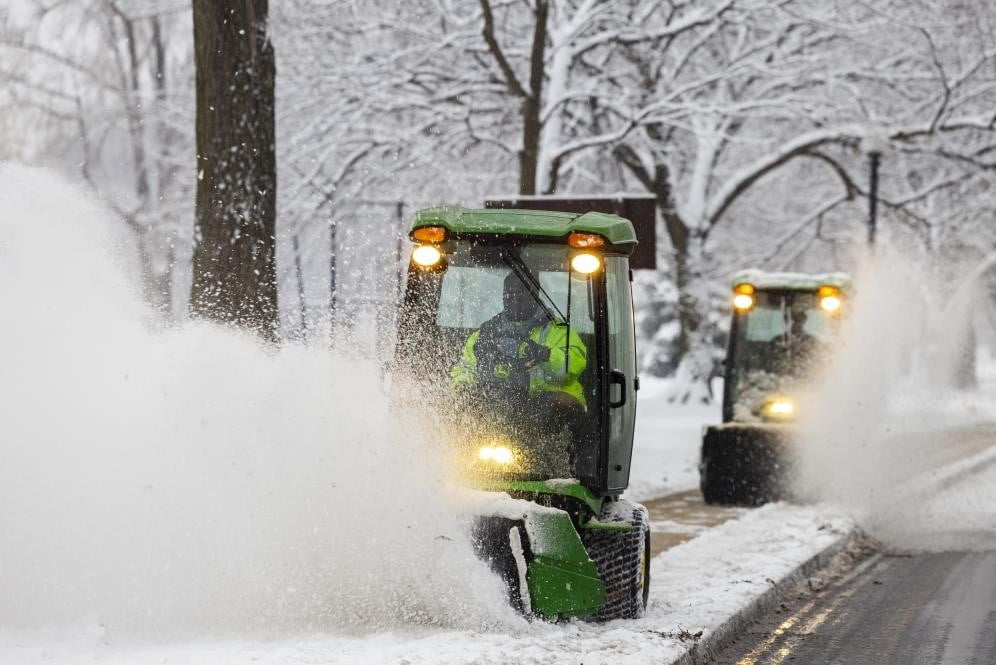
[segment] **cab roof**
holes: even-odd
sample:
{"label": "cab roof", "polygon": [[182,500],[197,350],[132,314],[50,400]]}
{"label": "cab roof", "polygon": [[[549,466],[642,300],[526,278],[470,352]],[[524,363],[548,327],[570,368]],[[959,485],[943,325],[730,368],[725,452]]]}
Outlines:
{"label": "cab roof", "polygon": [[564,238],[572,232],[595,233],[603,236],[616,249],[630,253],[637,244],[636,235],[631,221],[617,215],[593,212],[583,214],[519,209],[468,209],[456,206],[445,206],[421,210],[416,213],[410,231],[427,226],[441,226],[455,234],[500,234],[539,237]]}
{"label": "cab roof", "polygon": [[822,273],[808,273],[768,272],[756,269],[748,269],[736,273],[731,280],[732,287],[747,283],[752,284],[757,290],[788,290],[811,291],[817,290],[821,286],[832,286],[844,290],[849,289],[852,281],[850,275],[842,272]]}

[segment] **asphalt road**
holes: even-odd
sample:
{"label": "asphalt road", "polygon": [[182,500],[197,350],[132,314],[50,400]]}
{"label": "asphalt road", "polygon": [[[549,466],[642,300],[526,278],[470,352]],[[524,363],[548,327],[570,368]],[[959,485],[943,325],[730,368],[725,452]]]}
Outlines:
{"label": "asphalt road", "polygon": [[996,552],[935,553],[912,556],[878,556],[847,578],[810,598],[797,599],[753,626],[713,662],[719,665],[756,665],[797,662],[818,665],[900,665],[991,665],[996,663]]}
{"label": "asphalt road", "polygon": [[884,543],[885,552],[867,559],[847,571],[826,571],[746,631],[713,661],[718,665],[753,665],[791,663],[822,665],[996,665],[996,464],[923,503],[911,505]]}

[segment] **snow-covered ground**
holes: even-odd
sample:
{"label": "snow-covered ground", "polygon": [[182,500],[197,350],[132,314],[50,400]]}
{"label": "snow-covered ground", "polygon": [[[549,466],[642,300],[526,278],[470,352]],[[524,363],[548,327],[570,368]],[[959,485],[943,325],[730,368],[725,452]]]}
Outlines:
{"label": "snow-covered ground", "polygon": [[[698,487],[698,466],[703,426],[709,424],[720,423],[721,412],[719,400],[711,405],[670,403],[667,398],[671,384],[670,380],[644,376],[641,380],[630,483],[626,495],[637,501]],[[713,387],[714,395],[722,395],[722,382],[716,380]]]}
{"label": "snow-covered ground", "polygon": [[102,630],[98,625],[85,625],[73,630],[22,632],[0,630],[0,664],[31,665],[45,663],[127,665],[198,665],[252,663],[259,665],[328,664],[373,665],[540,664],[559,665],[636,664],[659,665],[679,656],[693,643],[688,635],[715,630],[728,617],[747,607],[774,582],[788,576],[803,562],[840,540],[852,527],[851,521],[826,507],[800,507],[777,504],[761,508],[668,551],[653,560],[651,594],[647,615],[641,619],[596,625],[573,621],[557,625],[513,619],[488,630],[453,630],[402,625],[374,632],[305,633],[169,643],[138,644]]}

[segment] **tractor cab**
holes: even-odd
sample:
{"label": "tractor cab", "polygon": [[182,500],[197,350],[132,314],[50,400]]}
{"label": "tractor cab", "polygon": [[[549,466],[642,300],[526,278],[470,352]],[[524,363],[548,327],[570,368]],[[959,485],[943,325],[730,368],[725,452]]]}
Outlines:
{"label": "tractor cab", "polygon": [[628,484],[637,388],[631,291],[628,255],[636,241],[628,221],[611,215],[502,210],[473,210],[442,208],[419,212],[410,232],[414,244],[400,326],[399,365],[410,369],[443,416],[474,435],[465,438],[472,463],[488,481],[574,479],[597,496],[618,495]]}
{"label": "tractor cab", "polygon": [[399,326],[395,365],[416,382],[441,422],[440,430],[464,483],[483,497],[473,532],[475,549],[507,583],[511,604],[529,614],[550,618],[576,616],[603,619],[640,616],[646,604],[649,579],[649,525],[645,508],[618,497],[628,485],[638,385],[629,259],[637,241],[631,222],[610,214],[443,207],[418,212],[409,232],[413,244]]}
{"label": "tractor cab", "polygon": [[735,276],[733,283],[733,308],[724,387],[723,418],[725,422],[788,422],[797,416],[795,397],[830,355],[840,322],[844,304],[844,292],[850,283],[847,276],[839,273],[824,275],[800,275],[746,271]]}
{"label": "tractor cab", "polygon": [[795,422],[800,410],[799,397],[832,355],[850,288],[850,277],[843,273],[815,274],[775,273],[747,269],[732,279],[732,315],[724,376],[723,424],[705,428],[700,464],[700,486],[706,503],[741,504],[753,505],[788,496],[794,457]]}

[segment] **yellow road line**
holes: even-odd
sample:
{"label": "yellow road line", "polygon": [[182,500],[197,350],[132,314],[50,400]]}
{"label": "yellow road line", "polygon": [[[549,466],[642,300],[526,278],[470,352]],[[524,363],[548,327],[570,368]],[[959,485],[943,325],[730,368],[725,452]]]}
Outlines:
{"label": "yellow road line", "polygon": [[[837,584],[838,588],[844,584],[851,584],[848,588],[841,590],[826,608],[821,609],[806,621],[796,633],[798,635],[812,634],[836,612],[840,605],[856,592],[858,586],[851,583],[858,577],[866,574],[873,564],[878,568],[881,564],[881,559],[874,558],[856,568]],[[783,622],[762,642],[749,652],[747,656],[737,661],[737,665],[755,665],[781,640],[786,638],[786,634],[802,622],[813,609],[819,599],[814,598]],[[792,654],[792,647],[782,644],[764,661],[769,665],[778,665]]]}
{"label": "yellow road line", "polygon": [[792,629],[806,614],[812,610],[815,605],[815,600],[811,600],[804,605],[799,611],[784,621],[762,642],[756,646],[743,658],[737,661],[737,665],[755,665],[762,656],[778,641],[783,638],[786,632]]}

